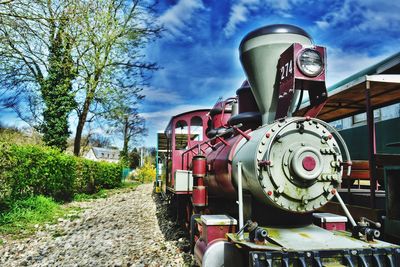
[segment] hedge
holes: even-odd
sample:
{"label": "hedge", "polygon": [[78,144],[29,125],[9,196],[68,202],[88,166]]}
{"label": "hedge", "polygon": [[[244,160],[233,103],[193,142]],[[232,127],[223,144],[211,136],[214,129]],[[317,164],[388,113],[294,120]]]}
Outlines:
{"label": "hedge", "polygon": [[57,150],[46,147],[34,145],[19,145],[4,143],[0,143],[0,206],[11,201],[28,198],[34,195],[43,195],[52,197],[58,201],[70,201],[76,193],[85,193],[89,194],[94,193],[103,188],[112,188],[116,187],[120,184],[122,168],[119,164],[92,161],[65,154]]}

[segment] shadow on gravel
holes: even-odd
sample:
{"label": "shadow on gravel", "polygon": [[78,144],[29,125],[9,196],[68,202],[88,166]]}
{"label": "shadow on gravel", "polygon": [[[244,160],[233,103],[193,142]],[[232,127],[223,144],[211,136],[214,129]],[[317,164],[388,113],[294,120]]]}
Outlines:
{"label": "shadow on gravel", "polygon": [[156,204],[157,210],[156,214],[158,221],[159,227],[164,236],[165,240],[170,241],[175,241],[176,246],[180,249],[186,266],[197,266],[190,251],[189,236],[181,226],[176,223],[176,218],[173,211],[168,203],[168,201],[163,199],[161,195],[153,192],[152,197]]}

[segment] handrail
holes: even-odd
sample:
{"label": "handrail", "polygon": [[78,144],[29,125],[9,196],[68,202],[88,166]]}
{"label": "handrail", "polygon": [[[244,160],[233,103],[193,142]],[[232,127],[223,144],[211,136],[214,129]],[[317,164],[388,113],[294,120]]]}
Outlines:
{"label": "handrail", "polygon": [[[195,145],[189,148],[185,151],[183,152],[181,156],[182,160],[182,167],[185,159],[183,158],[186,153],[188,153],[196,148],[200,148],[205,144],[213,149],[214,149],[214,146],[210,144],[211,141],[222,138],[222,136],[223,136],[229,133],[234,133],[232,132],[239,130],[237,129],[243,126],[240,122],[239,124],[232,126],[221,133],[209,139]],[[226,142],[222,142],[226,145],[228,144]],[[195,152],[192,153],[195,154]],[[203,152],[204,154],[204,151]]]}
{"label": "handrail", "polygon": [[228,98],[222,102],[222,108],[220,120],[221,126],[225,128],[229,128],[228,126],[223,123],[223,119],[225,111],[225,108],[227,104],[233,102],[239,98],[235,97],[231,97],[229,98]]}

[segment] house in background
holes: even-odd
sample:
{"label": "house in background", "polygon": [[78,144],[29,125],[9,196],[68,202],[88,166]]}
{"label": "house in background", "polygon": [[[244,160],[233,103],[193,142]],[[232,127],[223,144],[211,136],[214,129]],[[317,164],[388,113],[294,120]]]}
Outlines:
{"label": "house in background", "polygon": [[108,162],[117,163],[119,160],[120,151],[118,149],[102,148],[97,147],[93,147],[85,154],[84,158],[96,161],[104,161]]}

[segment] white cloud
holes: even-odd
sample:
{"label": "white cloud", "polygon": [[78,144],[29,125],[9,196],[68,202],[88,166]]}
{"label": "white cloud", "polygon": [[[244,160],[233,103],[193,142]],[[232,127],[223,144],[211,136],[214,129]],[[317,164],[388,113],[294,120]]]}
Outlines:
{"label": "white cloud", "polygon": [[391,8],[379,10],[369,9],[369,8],[363,13],[365,19],[358,25],[358,29],[363,31],[386,30],[394,30],[400,28],[400,17],[397,12],[392,12],[393,9],[400,10],[400,4],[397,7],[393,6]]}
{"label": "white cloud", "polygon": [[[204,109],[211,108],[211,106],[193,105],[188,104],[184,104],[182,105],[178,105],[174,107],[169,109],[165,109],[153,112],[142,113],[141,115],[147,120],[163,120],[165,123],[165,127],[171,117],[176,115],[182,113],[193,110],[200,109]],[[167,118],[167,120],[164,119]]]}
{"label": "white cloud", "polygon": [[235,33],[238,26],[242,23],[248,21],[248,18],[252,18],[250,13],[253,11],[263,10],[267,10],[280,16],[285,18],[289,18],[293,17],[290,11],[293,5],[299,5],[304,0],[282,0],[278,1],[274,0],[238,0],[231,8],[228,21],[225,26],[223,30],[226,37],[230,37]]}
{"label": "white cloud", "polygon": [[400,17],[396,11],[400,9],[400,3],[393,1],[382,1],[378,2],[371,0],[346,0],[336,9],[332,9],[323,16],[321,20],[315,21],[316,24],[319,28],[324,30],[330,27],[335,27],[344,23],[351,23],[352,27],[347,30],[352,31],[363,31],[395,29],[400,27]]}
{"label": "white cloud", "polygon": [[328,66],[327,75],[327,85],[329,86],[346,78],[372,65],[377,63],[391,55],[391,53],[381,55],[371,56],[366,53],[350,53],[347,51],[337,48],[328,47],[327,50],[328,54],[327,61]]}
{"label": "white cloud", "polygon": [[186,112],[193,110],[202,109],[206,109],[211,108],[211,106],[207,106],[195,105],[183,104],[185,105],[180,105],[173,107],[175,108],[161,110],[153,112],[142,113],[141,115],[146,119],[147,126],[151,126],[151,130],[156,131],[164,130],[168,124],[172,116],[173,116]]}
{"label": "white cloud", "polygon": [[326,21],[324,20],[320,20],[322,21],[316,21],[317,26],[321,29],[324,30],[328,28],[329,28],[330,24]]}
{"label": "white cloud", "polygon": [[171,38],[174,37],[183,37],[182,31],[187,27],[189,27],[190,21],[194,18],[194,13],[198,10],[204,9],[204,6],[202,0],[179,0],[177,4],[173,6],[169,9],[164,12],[159,19],[159,20],[164,26],[167,31],[167,37]]}
{"label": "white cloud", "polygon": [[237,4],[232,5],[229,17],[229,19],[223,30],[225,34],[226,38],[231,36],[235,33],[237,26],[241,23],[246,22],[249,16],[250,10],[253,6],[253,8],[259,5],[260,5],[261,1],[257,0],[241,0],[236,3]]}
{"label": "white cloud", "polygon": [[171,89],[161,88],[148,87],[144,88],[143,93],[145,96],[145,101],[149,102],[158,103],[164,103],[167,101],[169,104],[174,103],[172,104],[177,104],[182,103],[183,99],[181,94],[176,91],[174,91]]}
{"label": "white cloud", "polygon": [[338,9],[334,9],[334,8],[330,9],[333,11],[327,13],[323,16],[321,20],[317,21],[316,22],[317,26],[323,29],[334,26],[345,21],[347,21],[351,18],[356,17],[355,10],[351,8],[353,1],[348,0],[343,2],[342,6]]}

